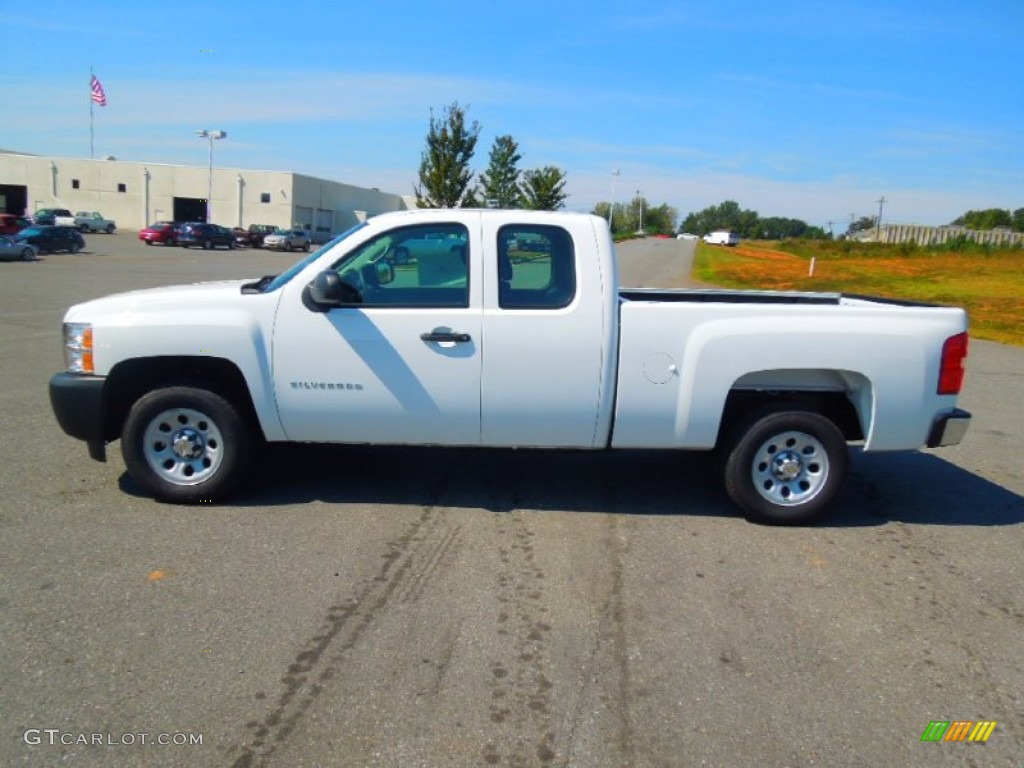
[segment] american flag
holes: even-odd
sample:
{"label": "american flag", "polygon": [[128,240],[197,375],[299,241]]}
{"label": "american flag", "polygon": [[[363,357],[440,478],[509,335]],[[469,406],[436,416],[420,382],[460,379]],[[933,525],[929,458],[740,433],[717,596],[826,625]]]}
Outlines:
{"label": "american flag", "polygon": [[107,100],[105,92],[101,83],[97,77],[94,74],[91,79],[91,95],[92,101],[102,106],[107,106]]}

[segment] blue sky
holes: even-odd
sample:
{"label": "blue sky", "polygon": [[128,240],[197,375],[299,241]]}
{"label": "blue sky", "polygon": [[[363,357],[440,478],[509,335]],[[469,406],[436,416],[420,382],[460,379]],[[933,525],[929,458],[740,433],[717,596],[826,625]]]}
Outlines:
{"label": "blue sky", "polygon": [[95,109],[96,155],[155,163],[206,164],[208,145],[194,135],[197,128],[222,129],[230,134],[214,148],[217,167],[289,170],[404,194],[413,190],[431,111],[458,100],[482,126],[475,170],[484,170],[494,137],[508,133],[518,140],[524,169],[556,164],[568,173],[568,209],[586,211],[611,196],[615,169],[617,202],[640,191],[652,204],[669,203],[683,215],[730,199],[765,216],[789,216],[844,232],[851,215],[875,215],[883,195],[885,221],[941,225],[970,209],[1024,207],[1024,4],[1019,0],[833,0],[674,2],[615,0],[497,3],[433,2],[179,2],[156,11],[142,2],[49,2],[37,8],[24,4],[4,11],[4,117],[0,124],[0,148],[46,155],[89,156],[89,65],[104,84],[110,104]]}

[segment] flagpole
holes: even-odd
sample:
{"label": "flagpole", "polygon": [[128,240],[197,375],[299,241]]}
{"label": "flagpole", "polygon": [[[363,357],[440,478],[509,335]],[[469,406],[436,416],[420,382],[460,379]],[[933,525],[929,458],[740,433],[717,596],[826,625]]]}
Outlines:
{"label": "flagpole", "polygon": [[90,65],[89,92],[90,118],[90,159],[94,159],[94,127],[93,123],[94,115],[94,101],[92,92],[93,70],[92,65]]}

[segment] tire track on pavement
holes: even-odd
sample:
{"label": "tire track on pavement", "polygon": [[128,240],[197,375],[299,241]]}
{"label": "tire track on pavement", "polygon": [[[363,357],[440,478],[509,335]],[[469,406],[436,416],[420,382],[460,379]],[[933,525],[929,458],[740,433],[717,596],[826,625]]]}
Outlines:
{"label": "tire track on pavement", "polygon": [[330,605],[319,629],[301,648],[281,679],[282,689],[273,707],[262,719],[248,721],[245,725],[249,735],[245,743],[235,748],[241,752],[232,764],[232,768],[253,768],[265,764],[287,741],[304,716],[343,668],[352,651],[382,612],[393,602],[408,602],[418,600],[442,566],[462,544],[461,526],[452,526],[443,511],[435,506],[442,492],[437,492],[415,521],[409,524],[398,538],[390,542],[379,571],[363,583],[355,595]]}

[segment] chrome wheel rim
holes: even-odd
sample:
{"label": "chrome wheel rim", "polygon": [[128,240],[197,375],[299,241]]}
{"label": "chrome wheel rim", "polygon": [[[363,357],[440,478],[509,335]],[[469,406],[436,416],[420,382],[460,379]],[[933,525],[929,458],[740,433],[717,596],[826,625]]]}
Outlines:
{"label": "chrome wheel rim", "polygon": [[144,455],[149,466],[163,481],[180,486],[189,486],[199,484],[215,474],[223,460],[223,441],[221,433],[214,421],[200,411],[188,408],[176,408],[162,411],[149,422],[143,437]]}
{"label": "chrome wheel rim", "polygon": [[827,484],[829,473],[829,462],[827,453],[822,443],[812,435],[798,431],[786,431],[770,438],[762,443],[754,455],[751,469],[753,485],[762,498],[775,505],[791,507],[806,503],[816,497]]}

